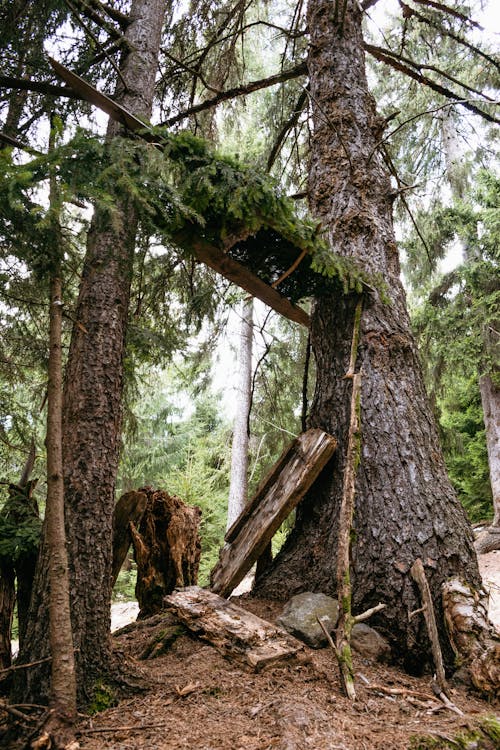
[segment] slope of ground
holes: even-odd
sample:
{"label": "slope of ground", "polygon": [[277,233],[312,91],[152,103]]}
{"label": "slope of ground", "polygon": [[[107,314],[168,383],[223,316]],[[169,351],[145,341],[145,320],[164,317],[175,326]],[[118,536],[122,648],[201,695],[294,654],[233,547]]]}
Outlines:
{"label": "slope of ground", "polygon": [[[498,701],[487,702],[458,684],[452,687],[451,698],[461,714],[450,711],[432,697],[430,677],[414,678],[392,667],[379,665],[355,655],[357,702],[351,703],[341,693],[335,657],[330,650],[308,651],[306,662],[275,667],[258,674],[220,655],[214,648],[187,634],[181,635],[165,654],[153,660],[141,661],[137,658],[151,637],[151,631],[146,627],[116,635],[116,643],[125,660],[141,673],[148,684],[146,691],[81,722],[79,738],[82,750],[132,750],[143,748],[155,750],[327,750],[422,750],[426,748],[463,747],[496,749],[498,744],[487,739],[478,745],[474,739],[460,745],[455,738],[467,735],[484,716],[498,711]],[[481,559],[483,575],[492,595],[492,613],[500,626],[500,552],[493,552]],[[240,604],[269,620],[274,620],[282,606],[243,597]],[[421,743],[424,736],[435,742],[431,745]]]}

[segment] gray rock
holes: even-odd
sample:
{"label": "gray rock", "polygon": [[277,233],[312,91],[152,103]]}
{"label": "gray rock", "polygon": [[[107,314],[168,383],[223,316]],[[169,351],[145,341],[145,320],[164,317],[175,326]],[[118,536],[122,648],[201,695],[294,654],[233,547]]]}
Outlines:
{"label": "gray rock", "polygon": [[287,602],[281,615],[277,620],[278,625],[313,648],[320,648],[326,645],[327,640],[317,620],[318,617],[324,622],[325,626],[330,633],[334,631],[338,618],[338,605],[337,600],[321,593],[306,592],[293,597]]}
{"label": "gray rock", "polygon": [[351,647],[361,655],[376,661],[390,661],[391,651],[388,641],[374,629],[364,623],[358,623],[354,625],[351,636]]}

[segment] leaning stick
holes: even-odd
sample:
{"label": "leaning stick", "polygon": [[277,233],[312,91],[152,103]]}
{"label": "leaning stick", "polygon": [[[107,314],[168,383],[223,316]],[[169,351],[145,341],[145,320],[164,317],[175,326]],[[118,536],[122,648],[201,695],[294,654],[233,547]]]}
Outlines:
{"label": "leaning stick", "polygon": [[354,620],[351,611],[351,600],[352,596],[350,578],[350,542],[355,496],[355,482],[361,447],[360,405],[361,391],[361,373],[355,373],[352,378],[351,413],[348,437],[348,442],[339,525],[339,535],[337,557],[337,593],[339,605],[339,619],[336,634],[336,653],[343,685],[346,694],[352,701],[356,698],[350,641]]}
{"label": "leaning stick", "polygon": [[441,692],[446,695],[447,689],[444,667],[435,616],[431,593],[425,573],[424,567],[421,559],[417,558],[411,568],[410,572],[413,579],[417,584],[419,588],[423,606],[423,612],[431,644],[432,653],[436,671],[436,680]]}

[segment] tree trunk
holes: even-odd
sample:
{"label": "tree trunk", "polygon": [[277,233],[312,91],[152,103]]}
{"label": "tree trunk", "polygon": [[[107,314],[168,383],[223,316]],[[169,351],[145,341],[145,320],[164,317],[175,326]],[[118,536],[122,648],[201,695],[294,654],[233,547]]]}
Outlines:
{"label": "tree trunk", "polygon": [[49,564],[49,635],[51,658],[51,706],[55,713],[52,717],[52,729],[60,734],[61,728],[55,724],[72,723],[76,717],[76,676],[70,608],[70,593],[69,574],[64,517],[64,492],[62,446],[62,288],[60,275],[56,272],[50,282],[50,318],[48,384],[48,404],[46,441],[47,457],[47,497],[45,523]]}
{"label": "tree trunk", "polygon": [[477,551],[483,553],[494,550],[500,549],[500,390],[496,388],[491,376],[485,375],[480,380],[480,387],[486,434],[491,485],[493,498],[494,517],[491,525],[485,533],[480,535],[476,543]]}
{"label": "tree trunk", "polygon": [[[393,192],[377,147],[384,127],[367,87],[361,26],[362,14],[356,1],[348,0],[344,17],[335,15],[341,6],[324,0],[309,3],[308,22],[311,38],[309,66],[314,125],[310,173],[310,200],[313,211],[327,231],[332,248],[343,255],[356,258],[369,272],[381,274],[387,285],[389,304],[376,301],[363,312],[357,362],[363,372],[361,421],[363,426],[361,459],[356,478],[356,507],[352,553],[353,612],[360,612],[384,601],[388,607],[374,618],[374,625],[387,632],[394,650],[410,669],[419,669],[430,654],[422,615],[408,620],[408,612],[420,608],[418,590],[409,573],[415,558],[423,558],[447,658],[453,657],[445,632],[440,592],[441,582],[456,573],[475,585],[480,582],[469,524],[447,478],[433,417],[427,401],[415,342],[411,334],[392,223]],[[338,524],[349,427],[350,383],[344,377],[350,365],[351,339],[355,318],[356,296],[327,296],[316,300],[312,318],[312,346],[317,365],[317,383],[309,423],[337,437],[340,446],[327,471],[298,507],[296,525],[270,572],[257,584],[257,594],[284,598],[305,590],[334,594]]]}
{"label": "tree trunk", "polygon": [[[65,381],[63,419],[64,469],[66,517],[71,584],[71,598],[80,700],[91,697],[97,679],[107,672],[111,667],[110,610],[114,492],[119,453],[122,412],[123,360],[137,217],[134,207],[119,199],[116,206],[120,221],[110,222],[108,217],[96,208],[89,234],[69,355]],[[127,89],[119,81],[114,98],[136,115],[148,118],[151,112],[159,47],[166,5],[162,0],[133,0],[130,12],[131,22],[125,34],[130,46],[120,66]],[[47,620],[40,602],[46,598],[46,554],[41,554],[30,626],[29,647],[23,655],[23,662],[46,656]],[[47,695],[47,683],[37,669],[29,670],[26,697],[38,702]],[[107,131],[110,138],[119,132],[118,126],[111,122]]]}
{"label": "tree trunk", "polygon": [[15,600],[15,579],[14,568],[11,560],[3,557],[0,560],[0,670],[7,669],[11,664],[12,657],[11,650],[11,631]]}
{"label": "tree trunk", "polygon": [[229,496],[226,530],[230,528],[243,510],[247,501],[248,481],[249,414],[251,402],[253,326],[253,297],[248,297],[243,302],[238,354],[239,370],[237,393],[236,413],[234,418]]}

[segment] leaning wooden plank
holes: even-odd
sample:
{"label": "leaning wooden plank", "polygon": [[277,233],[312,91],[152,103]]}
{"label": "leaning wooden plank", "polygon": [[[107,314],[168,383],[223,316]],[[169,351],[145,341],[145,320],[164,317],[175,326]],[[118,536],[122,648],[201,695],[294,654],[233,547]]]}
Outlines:
{"label": "leaning wooden plank", "polygon": [[243,511],[244,519],[235,521],[236,533],[232,533],[233,529],[228,530],[230,540],[221,550],[218,562],[211,574],[211,590],[222,596],[228,596],[239,583],[262,553],[282,523],[302,498],[313,483],[336,449],[337,442],[334,437],[316,428],[301,434],[279,460],[279,471],[272,469],[271,474],[272,481],[265,480],[250,503],[249,512]]}
{"label": "leaning wooden plank", "polygon": [[193,586],[177,591],[163,598],[167,609],[174,612],[181,622],[190,630],[213,645],[224,654],[246,663],[257,671],[265,667],[294,657],[305,649],[303,644],[284,631],[227,600],[197,586]]}
{"label": "leaning wooden plank", "polygon": [[83,100],[87,101],[102,110],[112,119],[120,123],[132,131],[143,130],[149,127],[149,123],[143,122],[123,106],[114,101],[109,97],[98,91],[95,87],[88,83],[82,78],[68,69],[50,56],[48,58],[51,65],[58,76],[67,83],[70,88],[78,94]]}
{"label": "leaning wooden plank", "polygon": [[222,250],[193,233],[186,234],[181,232],[172,239],[175,243],[193,252],[198,259],[229,280],[263,302],[283,316],[308,328],[310,324],[310,316],[301,308],[291,302],[270,285],[263,281],[246,267],[235,260]]}

